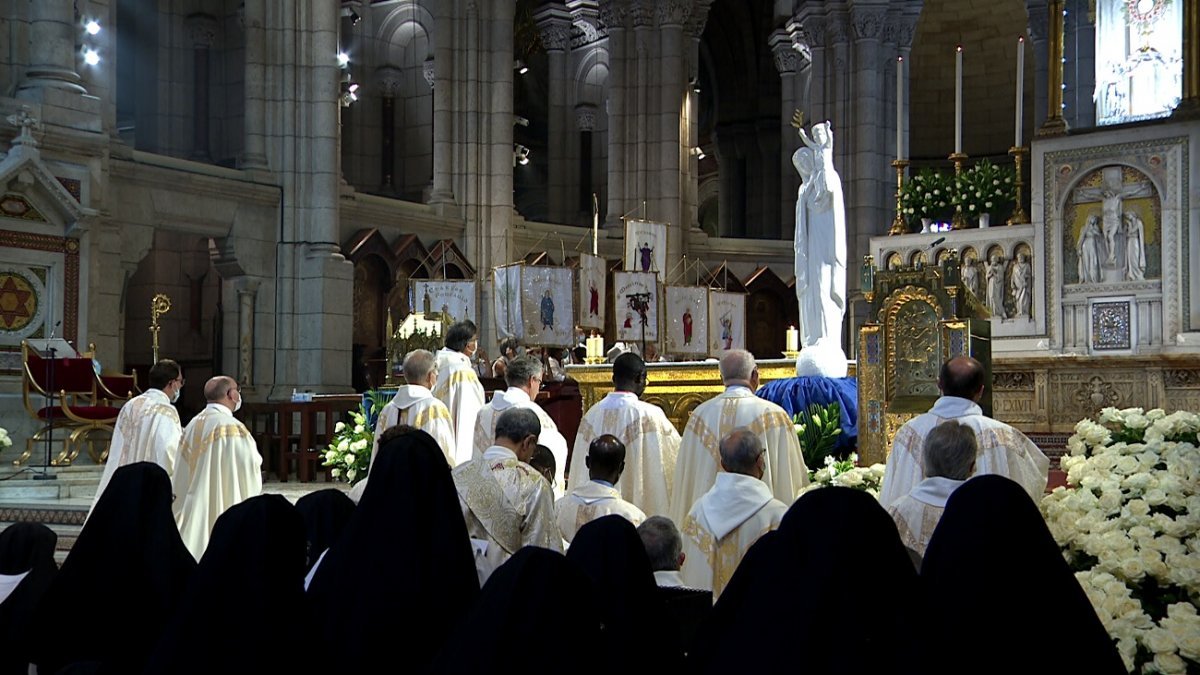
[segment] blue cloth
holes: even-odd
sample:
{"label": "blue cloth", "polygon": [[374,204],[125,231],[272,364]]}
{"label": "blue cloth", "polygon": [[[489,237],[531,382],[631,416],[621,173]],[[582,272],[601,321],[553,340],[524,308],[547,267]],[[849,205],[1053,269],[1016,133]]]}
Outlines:
{"label": "blue cloth", "polygon": [[[838,436],[836,447],[837,454],[842,455],[855,450],[857,446],[858,395],[856,378],[799,377],[773,381],[759,388],[756,395],[780,406],[792,416],[813,404],[826,405],[835,401],[840,404],[842,433]],[[820,467],[809,467],[815,469]]]}

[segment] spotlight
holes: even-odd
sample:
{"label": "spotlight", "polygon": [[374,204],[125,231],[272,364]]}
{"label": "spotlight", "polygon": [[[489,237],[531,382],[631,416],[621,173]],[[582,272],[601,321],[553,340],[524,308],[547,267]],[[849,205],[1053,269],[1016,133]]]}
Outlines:
{"label": "spotlight", "polygon": [[361,17],[355,10],[351,9],[350,12],[350,18],[352,25],[357,25],[361,21]]}
{"label": "spotlight", "polygon": [[514,64],[514,68],[518,73],[522,75],[526,74],[529,70],[528,66],[518,59]]}
{"label": "spotlight", "polygon": [[701,149],[697,154],[697,158],[698,160],[702,160],[706,158],[706,154]]}
{"label": "spotlight", "polygon": [[528,147],[520,144],[514,144],[513,155],[514,166],[518,165],[525,165],[529,164],[529,159],[530,151]]}
{"label": "spotlight", "polygon": [[692,77],[689,81],[689,85],[694,93],[699,94],[701,93],[701,89],[698,82],[698,78]]}
{"label": "spotlight", "polygon": [[85,63],[90,66],[96,66],[100,60],[99,54],[94,49],[86,48],[83,53],[83,58]]}
{"label": "spotlight", "polygon": [[344,68],[348,66],[350,61],[349,55],[344,52],[339,52],[337,55],[337,62],[339,67]]}
{"label": "spotlight", "polygon": [[100,24],[94,19],[88,21],[85,25],[86,32],[90,35],[96,35],[100,32],[101,28]]}
{"label": "spotlight", "polygon": [[519,125],[525,127],[529,127],[529,120],[519,115],[514,115],[514,125]]}

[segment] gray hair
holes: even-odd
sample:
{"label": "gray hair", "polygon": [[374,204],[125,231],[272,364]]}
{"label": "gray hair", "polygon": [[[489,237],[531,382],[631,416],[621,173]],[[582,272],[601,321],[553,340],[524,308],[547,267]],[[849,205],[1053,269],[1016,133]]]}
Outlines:
{"label": "gray hair", "polygon": [[403,360],[403,374],[406,381],[410,384],[419,384],[424,382],[428,376],[436,367],[436,357],[432,352],[422,349],[417,349],[408,353]]}
{"label": "gray hair", "polygon": [[752,374],[756,367],[755,359],[750,352],[740,349],[728,350],[725,355],[721,357],[719,365],[720,374],[723,382],[734,380],[750,380]]}
{"label": "gray hair", "polygon": [[723,468],[728,472],[732,473],[749,474],[754,468],[758,458],[764,451],[764,446],[760,438],[747,427],[739,427],[730,431],[719,443],[719,451]]}
{"label": "gray hair", "polygon": [[680,569],[679,560],[682,550],[682,541],[680,533],[673,521],[663,516],[653,516],[644,521],[637,529],[650,562],[652,571],[675,571]]}
{"label": "gray hair", "polygon": [[978,450],[978,442],[974,430],[969,426],[953,421],[947,421],[933,428],[926,437],[923,447],[925,477],[943,477],[955,480],[966,480],[972,474]]}
{"label": "gray hair", "polygon": [[234,389],[237,385],[236,381],[231,377],[218,375],[208,380],[205,385],[203,391],[207,402],[214,402],[219,401],[225,397],[231,389]]}
{"label": "gray hair", "polygon": [[511,360],[507,365],[505,373],[505,377],[506,383],[510,386],[526,386],[531,378],[542,375],[543,369],[541,362],[536,358],[528,356],[524,356]]}
{"label": "gray hair", "polygon": [[510,408],[501,414],[497,421],[495,436],[497,440],[503,438],[519,443],[531,435],[540,437],[541,429],[541,424],[536,412],[526,408]]}

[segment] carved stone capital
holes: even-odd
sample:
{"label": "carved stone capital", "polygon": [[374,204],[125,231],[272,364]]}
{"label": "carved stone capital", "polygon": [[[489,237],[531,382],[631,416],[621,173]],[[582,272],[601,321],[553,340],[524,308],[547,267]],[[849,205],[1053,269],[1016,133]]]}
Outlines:
{"label": "carved stone capital", "polygon": [[560,6],[552,5],[544,5],[534,12],[533,17],[537,24],[540,31],[543,46],[549,51],[565,51],[570,45],[573,18],[570,12]]}
{"label": "carved stone capital", "polygon": [[422,73],[425,80],[432,90],[435,86],[436,78],[434,64],[434,60],[432,56],[430,56],[423,62]]}
{"label": "carved stone capital", "polygon": [[185,27],[188,38],[192,43],[194,48],[211,48],[215,43],[217,38],[219,25],[217,19],[207,14],[192,14],[185,19]]}
{"label": "carved stone capital", "polygon": [[699,39],[703,32],[707,19],[707,15],[714,0],[693,0],[692,7],[685,29],[686,33],[694,39]]}
{"label": "carved stone capital", "polygon": [[596,120],[597,110],[595,106],[590,104],[580,104],[575,107],[575,114],[577,127],[579,131],[594,131],[596,127]]}
{"label": "carved stone capital", "polygon": [[852,31],[848,17],[844,15],[831,18],[827,23],[826,32],[827,45],[835,45],[844,44],[850,42],[852,37]]}
{"label": "carved stone capital", "polygon": [[804,39],[811,48],[817,48],[824,47],[826,43],[826,34],[829,21],[824,17],[809,16],[799,22]]}
{"label": "carved stone capital", "polygon": [[377,87],[381,95],[385,98],[394,98],[400,90],[402,79],[402,75],[401,70],[393,66],[384,66],[377,69],[375,77]]}
{"label": "carved stone capital", "polygon": [[628,15],[634,29],[642,29],[654,26],[654,7],[653,3],[646,0],[629,0]]}
{"label": "carved stone capital", "polygon": [[885,24],[885,11],[854,8],[851,17],[851,21],[854,37],[860,40],[876,40],[880,38],[882,29]]}
{"label": "carved stone capital", "polygon": [[776,68],[780,74],[795,72],[799,56],[793,45],[792,37],[784,28],[773,31],[768,41],[773,55]]}
{"label": "carved stone capital", "polygon": [[656,17],[657,21],[660,26],[684,26],[689,20],[693,4],[691,0],[660,0],[656,5]]}
{"label": "carved stone capital", "polygon": [[626,28],[627,6],[625,0],[600,0],[598,10],[598,14],[600,19],[609,30],[620,30]]}

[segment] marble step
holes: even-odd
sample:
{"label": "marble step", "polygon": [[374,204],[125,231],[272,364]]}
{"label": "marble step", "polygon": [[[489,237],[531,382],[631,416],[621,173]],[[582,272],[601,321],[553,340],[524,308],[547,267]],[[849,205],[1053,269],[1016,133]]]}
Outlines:
{"label": "marble step", "polygon": [[36,477],[44,470],[40,467],[5,467],[0,470],[0,504],[12,501],[35,500],[91,500],[99,483],[102,473],[102,467],[51,467],[46,473],[55,477],[51,480],[43,480]]}

